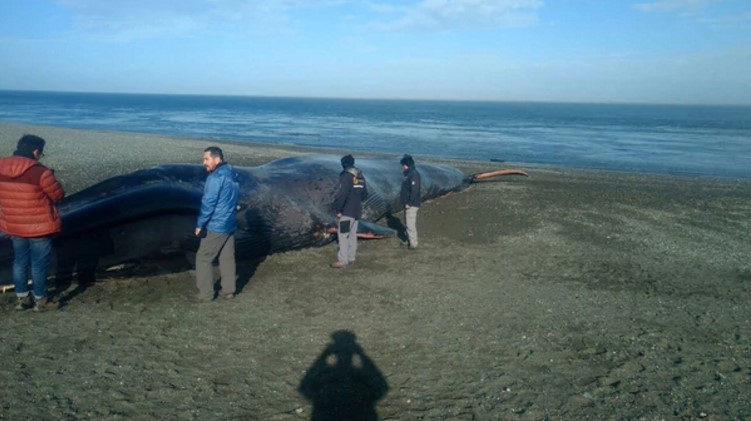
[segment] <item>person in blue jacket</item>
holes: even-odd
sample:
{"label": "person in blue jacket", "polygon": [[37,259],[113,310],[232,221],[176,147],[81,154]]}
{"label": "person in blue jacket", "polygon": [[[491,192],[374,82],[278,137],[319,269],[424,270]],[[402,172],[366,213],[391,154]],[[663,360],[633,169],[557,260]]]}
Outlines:
{"label": "person in blue jacket", "polygon": [[229,299],[234,297],[236,285],[235,240],[234,234],[236,229],[237,206],[239,195],[239,188],[238,177],[232,166],[225,162],[222,150],[213,146],[205,149],[203,155],[203,164],[209,174],[205,182],[200,211],[195,228],[195,235],[201,237],[200,244],[196,257],[196,284],[199,291],[196,297],[199,302],[208,302],[214,300],[214,283],[212,265],[213,260],[218,257],[221,280],[221,287],[220,296]]}

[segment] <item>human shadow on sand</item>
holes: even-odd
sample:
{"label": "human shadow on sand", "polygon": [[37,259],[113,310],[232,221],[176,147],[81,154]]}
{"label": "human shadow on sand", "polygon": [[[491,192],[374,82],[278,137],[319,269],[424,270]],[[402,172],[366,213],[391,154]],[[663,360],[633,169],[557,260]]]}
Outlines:
{"label": "human shadow on sand", "polygon": [[[61,308],[68,304],[72,299],[79,295],[96,282],[98,269],[101,255],[110,251],[113,246],[106,236],[93,234],[73,241],[65,247],[61,247],[55,244],[55,256],[54,289],[52,296],[57,298]],[[77,285],[75,289],[69,291],[75,278]]]}
{"label": "human shadow on sand", "polygon": [[311,421],[336,420],[379,420],[375,404],[385,396],[389,388],[384,376],[356,341],[355,333],[341,329],[331,335],[333,342],[329,344],[308,369],[297,390],[313,404]]}
{"label": "human shadow on sand", "polygon": [[400,219],[396,216],[388,213],[385,217],[386,221],[388,227],[397,231],[397,237],[403,245],[408,243],[408,237],[406,227]]}

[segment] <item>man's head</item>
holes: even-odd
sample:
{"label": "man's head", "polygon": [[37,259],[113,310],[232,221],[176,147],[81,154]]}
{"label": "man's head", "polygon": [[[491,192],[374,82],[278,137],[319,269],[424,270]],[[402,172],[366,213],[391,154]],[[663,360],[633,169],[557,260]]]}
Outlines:
{"label": "man's head", "polygon": [[203,165],[209,173],[213,172],[224,160],[222,149],[212,146],[205,149],[203,155]]}
{"label": "man's head", "polygon": [[354,167],[355,161],[354,157],[351,155],[346,155],[341,158],[341,164],[344,169],[346,169]]}
{"label": "man's head", "polygon": [[405,154],[401,160],[400,161],[401,166],[402,164],[402,169],[405,171],[409,170],[410,168],[414,167],[415,164],[413,159],[411,155]]}
{"label": "man's head", "polygon": [[45,140],[38,136],[26,134],[19,139],[14,155],[23,156],[29,158],[39,160],[44,154],[43,152],[45,144]]}

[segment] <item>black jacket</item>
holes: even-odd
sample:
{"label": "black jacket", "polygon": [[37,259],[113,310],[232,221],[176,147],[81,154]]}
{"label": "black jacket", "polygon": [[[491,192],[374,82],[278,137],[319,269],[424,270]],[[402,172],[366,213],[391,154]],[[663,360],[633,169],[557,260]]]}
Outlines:
{"label": "black jacket", "polygon": [[421,203],[421,178],[419,173],[413,165],[404,175],[401,187],[400,196],[400,202],[402,206],[420,207]]}
{"label": "black jacket", "polygon": [[351,167],[341,172],[340,177],[340,187],[335,199],[334,205],[336,212],[355,219],[360,219],[362,215],[362,202],[367,198],[368,194],[366,183],[361,171],[355,167]]}

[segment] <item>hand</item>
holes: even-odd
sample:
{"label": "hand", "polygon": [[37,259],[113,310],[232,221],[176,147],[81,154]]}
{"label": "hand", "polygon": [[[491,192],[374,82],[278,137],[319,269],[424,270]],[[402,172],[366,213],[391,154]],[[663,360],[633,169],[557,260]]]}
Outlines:
{"label": "hand", "polygon": [[343,215],[342,213],[337,213],[336,215],[337,219],[341,219]]}
{"label": "hand", "polygon": [[201,232],[201,228],[196,227],[194,232],[195,234],[195,236],[200,237]]}
{"label": "hand", "polygon": [[405,205],[405,209],[409,209],[412,207],[409,205]]}

